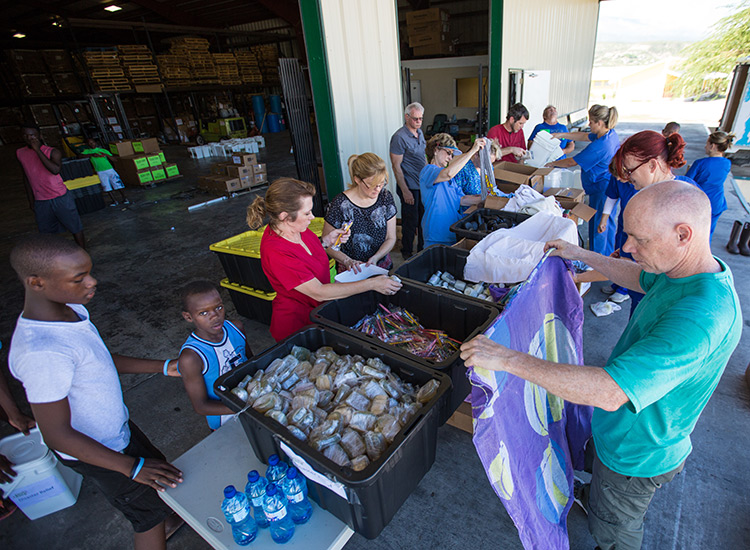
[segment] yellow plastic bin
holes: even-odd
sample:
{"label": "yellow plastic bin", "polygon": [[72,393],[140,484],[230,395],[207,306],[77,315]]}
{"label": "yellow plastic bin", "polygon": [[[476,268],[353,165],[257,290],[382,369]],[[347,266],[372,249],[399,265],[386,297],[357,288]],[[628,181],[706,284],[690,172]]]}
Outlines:
{"label": "yellow plastic bin", "polygon": [[264,324],[270,325],[272,312],[272,301],[276,296],[276,292],[264,292],[245,286],[234,283],[225,278],[221,281],[220,285],[229,290],[232,301],[238,313],[244,317],[255,320]]}

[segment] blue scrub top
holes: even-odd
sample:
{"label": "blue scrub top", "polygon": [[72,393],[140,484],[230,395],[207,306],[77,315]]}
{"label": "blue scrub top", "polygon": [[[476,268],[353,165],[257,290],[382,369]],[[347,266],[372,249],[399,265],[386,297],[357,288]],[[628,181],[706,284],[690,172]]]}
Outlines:
{"label": "blue scrub top", "polygon": [[620,144],[619,138],[614,130],[609,130],[605,135],[599,138],[593,133],[589,134],[590,144],[573,158],[581,168],[581,178],[584,191],[589,195],[605,193],[611,177],[608,169],[610,161],[618,149]]}
{"label": "blue scrub top", "polygon": [[[545,130],[551,133],[568,133],[568,128],[563,124],[558,122],[557,124],[553,125],[543,122],[544,123],[537,124],[534,129],[529,138],[528,137],[529,141],[533,141],[537,133]],[[571,140],[565,139],[560,139],[561,143],[560,146],[563,150],[567,147]],[[566,155],[564,155],[559,159],[566,158]]]}
{"label": "blue scrub top", "polygon": [[420,183],[421,197],[425,210],[422,222],[424,242],[452,244],[456,241],[455,234],[450,231],[450,226],[461,218],[459,211],[461,197],[465,194],[454,178],[445,182],[434,183],[442,168],[433,164],[427,164],[420,173]]}
{"label": "blue scrub top", "polygon": [[731,167],[731,161],[723,157],[708,157],[696,160],[687,173],[687,176],[693,179],[698,186],[704,191],[709,198],[711,204],[712,216],[716,216],[727,209],[727,205],[724,193],[724,184]]}

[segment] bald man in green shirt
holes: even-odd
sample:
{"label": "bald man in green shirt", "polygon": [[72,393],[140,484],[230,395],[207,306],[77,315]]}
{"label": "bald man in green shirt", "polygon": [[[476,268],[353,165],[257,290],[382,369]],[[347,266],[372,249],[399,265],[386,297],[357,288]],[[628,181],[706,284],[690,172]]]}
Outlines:
{"label": "bald man in green shirt", "polygon": [[697,187],[676,180],[653,185],[637,194],[625,208],[624,228],[628,238],[622,249],[632,255],[634,261],[606,257],[563,241],[546,243],[564,258],[583,261],[619,285],[645,293],[604,367],[569,365],[553,363],[511,350],[480,336],[463,344],[461,355],[467,365],[508,372],[544,387],[547,391],[572,402],[595,407],[592,422],[594,460],[591,484],[584,487],[581,497],[588,515],[591,533],[601,550],[640,549],[643,535],[643,518],[656,489],[679,473],[692,449],[690,436],[701,413],[712,394],[741,335],[742,315],[729,266],[711,254],[709,238],[711,212],[709,198]]}

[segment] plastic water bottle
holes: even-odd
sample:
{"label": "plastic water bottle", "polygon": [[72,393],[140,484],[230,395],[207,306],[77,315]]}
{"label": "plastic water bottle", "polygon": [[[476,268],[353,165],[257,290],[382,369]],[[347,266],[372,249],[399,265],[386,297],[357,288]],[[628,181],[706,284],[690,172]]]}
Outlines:
{"label": "plastic water bottle", "polygon": [[310,518],[313,511],[312,506],[307,497],[307,487],[306,480],[293,465],[287,470],[287,474],[279,483],[280,488],[282,489],[287,499],[287,505],[290,516],[295,524],[305,524]]}
{"label": "plastic water bottle", "polygon": [[248,473],[248,482],[245,488],[245,493],[252,506],[254,516],[258,527],[264,528],[268,527],[269,523],[263,510],[263,498],[265,497],[268,481],[264,478],[260,476],[256,469]]}
{"label": "plastic water bottle", "polygon": [[224,490],[224,499],[221,507],[227,521],[231,527],[234,540],[238,545],[244,546],[249,544],[257,537],[258,527],[250,512],[250,506],[244,493],[236,491],[234,485],[229,485]]}
{"label": "plastic water bottle", "polygon": [[263,506],[264,512],[269,522],[270,533],[273,540],[277,543],[282,544],[288,542],[294,534],[294,524],[290,514],[288,513],[286,503],[286,498],[275,483],[269,483],[266,489],[266,495],[263,501]]}
{"label": "plastic water bottle", "polygon": [[266,471],[266,478],[269,483],[278,483],[286,474],[288,467],[288,465],[280,459],[278,455],[272,454],[268,460],[268,467]]}

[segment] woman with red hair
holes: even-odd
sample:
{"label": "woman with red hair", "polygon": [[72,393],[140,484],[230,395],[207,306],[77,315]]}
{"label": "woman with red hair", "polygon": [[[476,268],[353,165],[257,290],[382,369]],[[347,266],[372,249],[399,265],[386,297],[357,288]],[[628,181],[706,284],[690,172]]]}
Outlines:
{"label": "woman with red hair", "polygon": [[[683,156],[686,143],[679,133],[674,133],[666,138],[660,133],[653,131],[641,131],[625,140],[612,159],[609,169],[611,176],[606,192],[607,197],[603,209],[602,218],[597,229],[600,233],[606,230],[608,220],[619,199],[620,208],[615,239],[615,250],[620,256],[630,258],[629,254],[622,252],[621,248],[627,238],[623,228],[623,213],[628,202],[638,191],[655,183],[677,179],[696,185],[693,180],[684,176],[675,176],[671,170],[686,165]],[[610,300],[620,303],[632,297],[631,315],[643,295],[623,288],[613,285],[602,289],[603,293],[612,295]]]}

